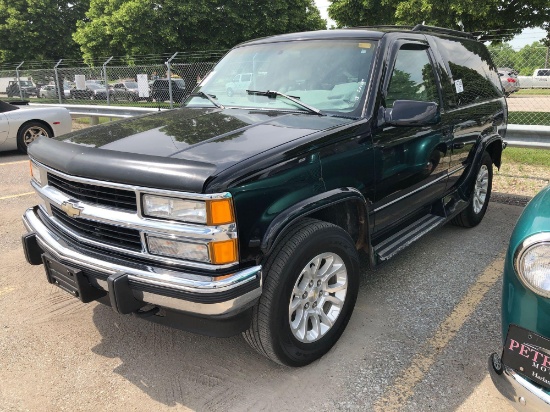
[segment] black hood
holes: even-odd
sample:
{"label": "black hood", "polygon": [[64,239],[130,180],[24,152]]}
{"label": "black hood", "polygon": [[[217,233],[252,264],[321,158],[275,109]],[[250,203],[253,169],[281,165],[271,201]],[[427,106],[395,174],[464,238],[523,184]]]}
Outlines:
{"label": "black hood", "polygon": [[[177,180],[179,189],[200,191],[207,178],[215,175],[228,168],[278,146],[285,144],[318,131],[333,128],[352,121],[351,120],[307,114],[274,112],[234,109],[198,109],[182,108],[174,110],[136,117],[75,132],[58,137],[56,142],[47,143],[44,139],[38,139],[39,144],[31,145],[29,153],[39,161],[70,174],[79,174],[104,179],[107,172],[89,169],[101,158],[101,164],[116,176],[111,180],[120,181],[122,162],[131,162],[134,173],[140,164],[150,172],[154,164],[163,165],[170,169],[186,168],[185,174],[196,172],[192,184],[176,172],[175,181],[168,184],[172,189]],[[78,162],[88,163],[89,167],[84,170],[78,166]],[[60,150],[66,152],[65,159],[54,154]],[[154,184],[147,178],[148,184]],[[165,170],[160,173],[170,173]]]}

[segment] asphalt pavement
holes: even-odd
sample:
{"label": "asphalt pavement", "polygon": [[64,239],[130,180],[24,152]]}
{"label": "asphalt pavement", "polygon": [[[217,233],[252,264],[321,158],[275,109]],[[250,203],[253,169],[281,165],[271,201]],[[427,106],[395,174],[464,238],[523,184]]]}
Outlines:
{"label": "asphalt pavement", "polygon": [[0,154],[0,352],[0,411],[144,411],[185,410],[208,411],[330,411],[339,410],[362,411],[507,411],[512,409],[493,387],[487,372],[487,359],[490,353],[500,350],[500,298],[502,258],[514,224],[522,210],[522,205],[491,202],[486,217],[477,228],[465,229],[448,225],[426,236],[387,263],[364,274],[355,310],[347,329],[338,343],[325,357],[304,368],[296,369],[278,366],[255,353],[240,336],[224,339],[205,337],[158,325],[130,316],[123,316],[98,303],[83,304],[47,282],[42,266],[30,266],[25,261],[19,239],[24,230],[20,218],[25,209],[40,201],[29,187],[29,166],[25,156],[10,152]]}

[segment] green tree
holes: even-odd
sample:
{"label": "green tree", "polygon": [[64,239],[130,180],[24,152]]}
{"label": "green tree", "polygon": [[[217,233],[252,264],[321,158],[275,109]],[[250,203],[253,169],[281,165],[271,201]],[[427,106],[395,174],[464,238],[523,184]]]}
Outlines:
{"label": "green tree", "polygon": [[180,50],[191,51],[221,49],[229,48],[240,42],[258,37],[289,32],[322,29],[326,24],[312,0],[157,0],[91,0],[90,7],[85,19],[79,22],[73,38],[80,45],[85,59],[89,61],[101,56],[112,55],[129,55],[172,52]]}
{"label": "green tree", "polygon": [[499,43],[501,44],[491,45],[488,47],[494,62],[497,67],[506,67],[516,69],[518,61],[517,52],[513,49],[511,45],[507,43]]}
{"label": "green tree", "polygon": [[516,65],[514,68],[518,71],[520,75],[531,76],[536,68],[541,68],[545,67],[546,49],[541,42],[535,42],[530,45],[525,46],[517,52],[517,56]]}
{"label": "green tree", "polygon": [[0,0],[0,55],[0,62],[43,59],[52,60],[63,58],[75,58],[80,56],[79,47],[73,40],[71,36],[76,28],[76,22],[83,18],[89,5],[89,0]]}
{"label": "green tree", "polygon": [[513,0],[509,1],[499,0],[404,0],[400,1],[386,0],[332,0],[328,10],[330,17],[335,20],[340,27],[347,26],[389,24],[415,25],[423,22],[427,25],[459,29],[463,27],[465,31],[478,32],[485,35],[489,39],[496,42],[509,39],[526,27],[544,27],[549,30],[548,26],[545,22],[550,14],[550,2],[546,0]]}

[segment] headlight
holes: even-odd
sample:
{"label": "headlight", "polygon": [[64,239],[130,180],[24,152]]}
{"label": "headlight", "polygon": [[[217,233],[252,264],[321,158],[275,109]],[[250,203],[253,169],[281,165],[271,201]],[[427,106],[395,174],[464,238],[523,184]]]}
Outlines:
{"label": "headlight", "polygon": [[30,169],[31,177],[41,186],[42,186],[41,177],[41,171],[39,167],[34,163],[31,160],[30,162]]}
{"label": "headlight", "polygon": [[206,224],[211,226],[227,224],[234,222],[234,217],[231,199],[229,198],[201,201],[167,197],[154,195],[143,194],[143,215],[192,223]]}
{"label": "headlight", "polygon": [[209,258],[208,247],[205,245],[197,244],[176,240],[157,237],[148,235],[147,240],[149,252],[153,254],[197,261],[209,262]]}
{"label": "headlight", "polygon": [[521,280],[533,291],[538,294],[546,297],[550,297],[550,234],[539,234],[527,239],[516,253],[515,262],[516,270]]}
{"label": "headlight", "polygon": [[207,222],[206,213],[206,203],[202,201],[198,201],[149,195],[143,195],[143,214],[149,216],[175,220],[193,223],[200,223],[204,224]]}

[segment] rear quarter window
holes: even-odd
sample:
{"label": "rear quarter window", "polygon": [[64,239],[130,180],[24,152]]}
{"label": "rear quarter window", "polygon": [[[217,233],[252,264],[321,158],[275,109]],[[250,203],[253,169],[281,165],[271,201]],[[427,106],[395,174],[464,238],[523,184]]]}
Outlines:
{"label": "rear quarter window", "polygon": [[444,87],[445,92],[452,95],[447,97],[451,107],[459,107],[495,98],[502,97],[502,88],[496,67],[492,61],[488,51],[484,45],[476,41],[465,39],[435,38],[440,54],[447,65],[451,75],[451,86]]}

